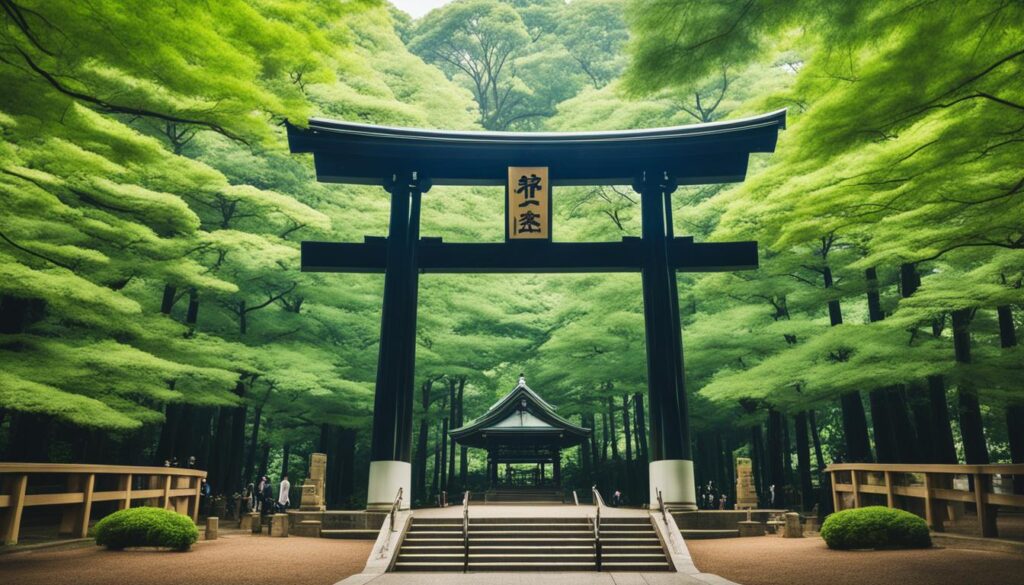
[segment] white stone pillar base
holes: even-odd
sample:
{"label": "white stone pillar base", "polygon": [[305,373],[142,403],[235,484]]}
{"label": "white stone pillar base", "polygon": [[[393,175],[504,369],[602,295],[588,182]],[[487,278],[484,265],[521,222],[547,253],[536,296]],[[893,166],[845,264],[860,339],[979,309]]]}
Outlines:
{"label": "white stone pillar base", "polygon": [[696,510],[696,493],[693,469],[693,462],[689,460],[662,460],[649,462],[650,496],[650,509],[658,509],[658,490],[660,490],[665,504],[677,509]]}
{"label": "white stone pillar base", "polygon": [[409,509],[411,504],[411,463],[400,461],[370,461],[367,502],[367,510],[378,511],[390,511],[396,497],[399,488],[402,488],[402,496],[401,509]]}

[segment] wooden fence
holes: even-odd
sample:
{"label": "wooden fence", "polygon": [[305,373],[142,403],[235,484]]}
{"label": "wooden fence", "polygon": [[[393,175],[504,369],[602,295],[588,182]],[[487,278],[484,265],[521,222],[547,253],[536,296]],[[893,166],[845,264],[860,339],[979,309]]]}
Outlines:
{"label": "wooden fence", "polygon": [[945,464],[888,464],[847,463],[831,465],[825,470],[831,474],[834,510],[861,506],[866,494],[884,496],[887,507],[907,509],[923,515],[932,531],[940,532],[944,530],[944,521],[957,515],[956,508],[969,504],[975,507],[981,537],[998,537],[996,518],[1000,506],[1024,509],[1024,495],[1013,493],[1014,475],[1018,482],[1024,481],[1024,464],[959,465]]}
{"label": "wooden fence", "polygon": [[32,463],[0,463],[0,536],[4,545],[17,544],[23,510],[29,506],[63,506],[60,533],[76,537],[86,537],[89,527],[92,505],[98,502],[117,502],[117,509],[129,508],[136,500],[150,500],[149,505],[155,505],[189,515],[197,522],[201,481],[208,473],[202,470],[161,467],[146,467],[105,465]]}

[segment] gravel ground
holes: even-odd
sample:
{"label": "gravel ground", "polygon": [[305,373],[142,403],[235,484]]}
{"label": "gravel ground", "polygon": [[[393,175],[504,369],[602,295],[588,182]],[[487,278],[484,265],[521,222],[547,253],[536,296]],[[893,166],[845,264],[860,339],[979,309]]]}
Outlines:
{"label": "gravel ground", "polygon": [[938,548],[906,551],[831,551],[819,537],[788,539],[772,536],[750,538],[703,540],[688,540],[687,545],[697,568],[745,585],[1004,585],[1024,582],[1024,558],[1014,554]]}
{"label": "gravel ground", "polygon": [[0,583],[23,585],[243,585],[332,585],[346,577],[361,571],[373,545],[372,541],[304,538],[297,537],[279,538],[262,537],[239,533],[232,535],[223,535],[216,541],[200,541],[187,553],[150,550],[109,551],[97,546],[59,550],[53,549],[10,553],[0,556]]}

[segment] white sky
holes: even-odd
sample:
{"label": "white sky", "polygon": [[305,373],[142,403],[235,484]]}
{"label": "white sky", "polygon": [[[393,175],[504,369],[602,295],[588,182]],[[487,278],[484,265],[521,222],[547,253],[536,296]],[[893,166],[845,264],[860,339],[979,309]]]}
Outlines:
{"label": "white sky", "polygon": [[452,0],[390,0],[396,7],[411,15],[414,18],[420,18],[432,9],[442,6],[450,2]]}

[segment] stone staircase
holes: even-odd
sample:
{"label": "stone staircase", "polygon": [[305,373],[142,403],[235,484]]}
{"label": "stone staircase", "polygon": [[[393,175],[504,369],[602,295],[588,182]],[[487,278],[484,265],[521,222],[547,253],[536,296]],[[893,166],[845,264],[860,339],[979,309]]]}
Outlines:
{"label": "stone staircase", "polygon": [[[593,531],[586,518],[470,518],[468,571],[596,571]],[[393,571],[439,571],[460,572],[464,570],[464,555],[461,518],[418,518],[414,517],[412,524],[402,543]],[[648,517],[604,518],[601,527],[603,571],[669,571],[673,568]]]}

